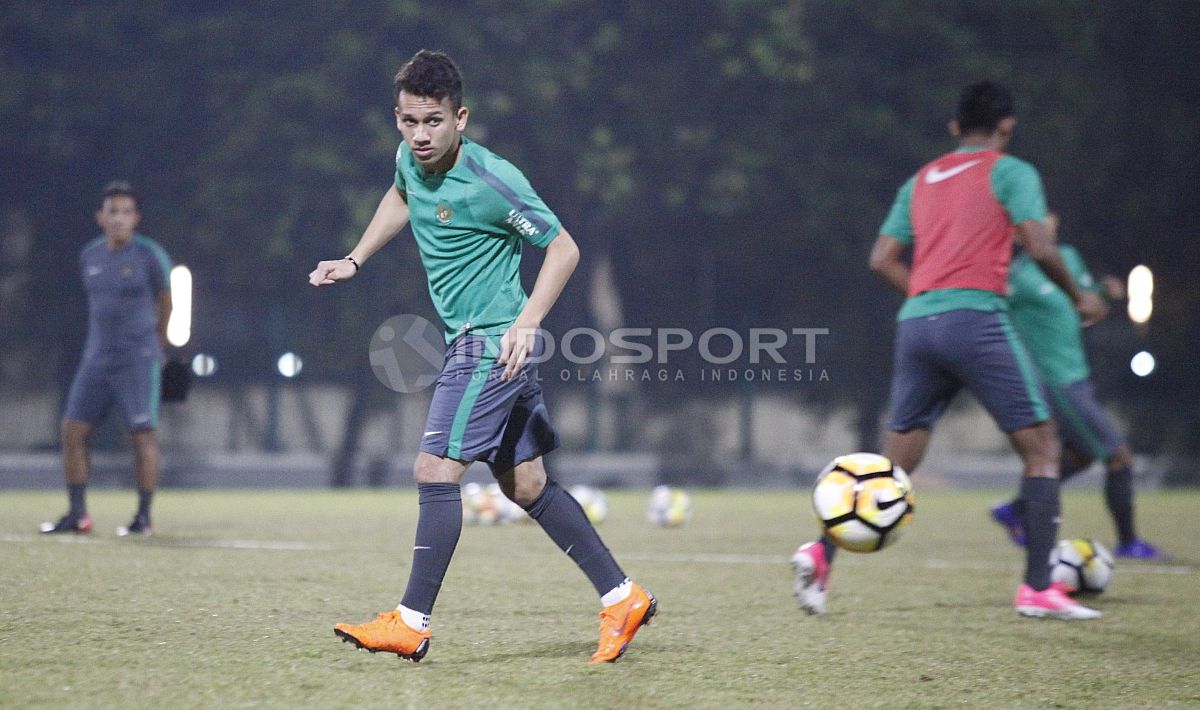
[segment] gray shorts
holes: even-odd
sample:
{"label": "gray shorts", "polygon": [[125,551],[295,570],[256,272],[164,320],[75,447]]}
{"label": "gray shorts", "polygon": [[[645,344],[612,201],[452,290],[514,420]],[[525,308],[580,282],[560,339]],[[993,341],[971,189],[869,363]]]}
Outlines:
{"label": "gray shorts", "polygon": [[119,364],[109,364],[86,360],[80,365],[71,384],[63,418],[98,425],[115,405],[127,428],[132,432],[157,428],[161,385],[161,365],[156,355],[141,355],[128,358]]}
{"label": "gray shorts", "polygon": [[1090,379],[1085,379],[1065,385],[1044,385],[1048,400],[1064,446],[1090,458],[1103,461],[1113,456],[1125,440],[1096,399],[1094,384]]}
{"label": "gray shorts", "polygon": [[1029,356],[1011,328],[1006,313],[962,309],[899,321],[896,332],[889,426],[892,431],[904,432],[916,429],[930,429],[962,387],[971,391],[1004,432],[1011,432],[1049,420],[1049,412],[1039,391],[1039,384]]}
{"label": "gray shorts", "polygon": [[[448,348],[443,369],[435,385],[420,450],[441,457],[465,461],[485,461],[496,475],[505,473],[518,464],[537,458],[557,448],[559,439],[549,419],[538,377],[537,364],[526,363],[517,377],[506,382],[499,378],[505,367],[496,363],[496,338],[474,335],[464,335],[455,340]],[[544,352],[544,341],[538,336],[531,358]]]}

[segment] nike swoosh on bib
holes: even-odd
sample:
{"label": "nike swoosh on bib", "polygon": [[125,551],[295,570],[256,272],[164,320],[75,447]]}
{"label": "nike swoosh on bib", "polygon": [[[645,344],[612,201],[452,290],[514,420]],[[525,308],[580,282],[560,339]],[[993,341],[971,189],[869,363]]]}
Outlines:
{"label": "nike swoosh on bib", "polygon": [[925,175],[925,183],[932,184],[951,178],[982,162],[979,158],[943,171],[938,169],[936,166],[930,168]]}

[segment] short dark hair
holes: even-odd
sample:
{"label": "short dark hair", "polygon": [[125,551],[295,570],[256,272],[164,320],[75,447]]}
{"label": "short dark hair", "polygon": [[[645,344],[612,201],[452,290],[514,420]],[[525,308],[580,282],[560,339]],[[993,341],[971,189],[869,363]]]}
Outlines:
{"label": "short dark hair", "polygon": [[1015,115],[1012,95],[1005,87],[990,81],[981,81],[965,88],[961,94],[957,107],[956,118],[961,133],[984,132],[993,133],[1002,119]]}
{"label": "short dark hair", "polygon": [[106,184],[101,193],[100,205],[101,209],[108,198],[116,196],[127,196],[133,199],[136,206],[140,206],[140,200],[138,194],[130,182],[125,180],[113,180]]}
{"label": "short dark hair", "polygon": [[463,96],[463,87],[461,74],[452,59],[445,52],[421,49],[401,67],[394,77],[394,90],[397,104],[402,91],[415,96],[427,97],[439,101],[448,98],[455,111],[462,106]]}

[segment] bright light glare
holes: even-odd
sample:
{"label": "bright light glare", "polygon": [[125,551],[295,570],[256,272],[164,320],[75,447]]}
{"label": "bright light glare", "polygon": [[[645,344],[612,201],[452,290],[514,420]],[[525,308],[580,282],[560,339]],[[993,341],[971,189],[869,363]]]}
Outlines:
{"label": "bright light glare", "polygon": [[280,357],[277,363],[278,370],[283,377],[291,378],[296,376],[301,372],[303,365],[301,358],[293,352],[287,352]]}
{"label": "bright light glare", "polygon": [[190,270],[185,266],[179,265],[171,269],[170,276],[170,287],[172,303],[172,309],[167,328],[167,339],[170,344],[176,347],[183,347],[190,339],[192,303],[192,276]]}
{"label": "bright light glare", "polygon": [[201,353],[194,356],[191,362],[192,369],[195,375],[202,377],[206,377],[214,375],[217,369],[217,360],[211,355]]}
{"label": "bright light glare", "polygon": [[1130,271],[1127,284],[1128,302],[1128,313],[1130,318],[1134,323],[1143,324],[1147,322],[1151,316],[1153,308],[1153,292],[1154,286],[1153,275],[1150,269],[1144,265],[1139,265]]}
{"label": "bright light glare", "polygon": [[1146,351],[1140,351],[1131,358],[1130,366],[1133,373],[1139,377],[1145,377],[1151,374],[1154,370],[1156,366],[1156,361],[1152,354]]}

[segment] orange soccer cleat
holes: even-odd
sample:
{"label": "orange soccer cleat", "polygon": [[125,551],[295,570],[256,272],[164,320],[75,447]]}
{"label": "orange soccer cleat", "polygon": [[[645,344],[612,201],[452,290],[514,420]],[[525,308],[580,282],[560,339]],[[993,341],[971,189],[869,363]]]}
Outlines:
{"label": "orange soccer cleat", "polygon": [[604,608],[600,613],[600,637],[597,650],[590,659],[590,663],[614,662],[623,655],[628,645],[641,626],[648,624],[657,612],[657,602],[653,595],[638,584],[632,584],[629,596],[624,600]]}
{"label": "orange soccer cleat", "polygon": [[379,613],[375,620],[360,625],[336,624],[334,631],[343,641],[351,643],[360,649],[366,649],[373,653],[380,651],[394,653],[401,657],[416,662],[421,660],[428,651],[431,635],[428,630],[418,631],[408,626],[402,619],[399,610]]}

